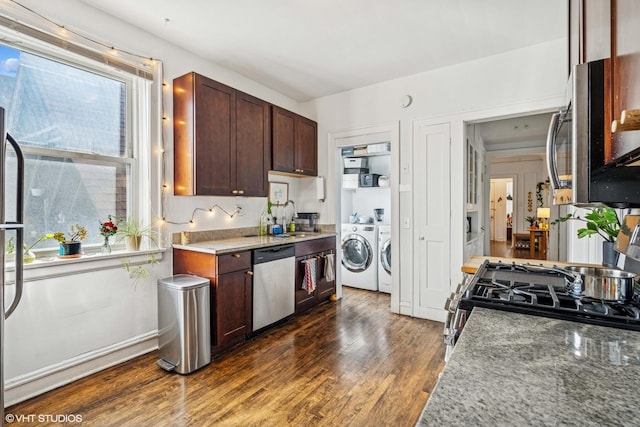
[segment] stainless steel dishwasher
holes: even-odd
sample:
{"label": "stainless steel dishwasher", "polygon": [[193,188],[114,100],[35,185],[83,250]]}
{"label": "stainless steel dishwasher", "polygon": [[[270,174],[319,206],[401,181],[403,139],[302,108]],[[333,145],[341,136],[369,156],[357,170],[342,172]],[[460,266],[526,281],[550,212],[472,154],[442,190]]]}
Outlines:
{"label": "stainless steel dishwasher", "polygon": [[295,247],[291,244],[253,250],[253,324],[252,331],[256,331],[272,324],[293,314],[295,309],[295,290],[294,286],[295,276]]}

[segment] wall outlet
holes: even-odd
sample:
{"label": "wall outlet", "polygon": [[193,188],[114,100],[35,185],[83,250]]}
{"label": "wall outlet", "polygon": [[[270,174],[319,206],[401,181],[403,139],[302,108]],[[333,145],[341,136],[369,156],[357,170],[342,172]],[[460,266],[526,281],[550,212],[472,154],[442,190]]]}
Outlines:
{"label": "wall outlet", "polygon": [[237,211],[236,216],[244,216],[244,206],[242,205],[235,205],[235,210]]}

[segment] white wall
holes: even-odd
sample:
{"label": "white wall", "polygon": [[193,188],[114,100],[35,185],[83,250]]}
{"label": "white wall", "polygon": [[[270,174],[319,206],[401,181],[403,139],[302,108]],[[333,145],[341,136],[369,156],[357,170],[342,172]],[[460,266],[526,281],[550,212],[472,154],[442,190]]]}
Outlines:
{"label": "white wall", "polygon": [[[529,160],[525,161],[490,163],[490,178],[496,178],[515,177],[514,188],[514,214],[513,233],[523,233],[528,229],[529,225],[525,218],[529,216],[536,216],[537,201],[536,200],[536,184],[543,181],[547,178],[546,167],[542,160]],[[528,210],[528,193],[532,192],[532,200],[531,211]],[[545,196],[544,206],[549,207],[549,202]],[[505,196],[501,193],[503,200]]]}
{"label": "white wall", "polygon": [[[309,102],[308,106],[317,116],[319,133],[319,170],[327,175],[327,188],[335,188],[337,177],[325,172],[332,170],[328,157],[334,154],[322,148],[330,133],[390,122],[400,122],[400,144],[398,161],[400,166],[400,185],[411,189],[412,125],[416,119],[428,118],[435,122],[452,122],[452,159],[451,163],[452,199],[451,211],[452,217],[450,282],[455,285],[461,278],[460,267],[463,261],[464,229],[463,182],[465,173],[462,155],[464,151],[463,121],[536,111],[550,111],[562,105],[566,82],[566,38],[555,41],[429,72],[419,74],[322,98]],[[399,218],[412,216],[412,191],[399,193],[400,212],[394,215],[393,231],[399,233],[400,265],[400,306],[413,306],[413,255],[412,250],[413,228],[400,228]],[[335,199],[328,199],[321,212],[331,223],[339,220]],[[401,97],[406,94],[413,96],[413,104],[407,108],[401,108]]]}
{"label": "white wall", "polygon": [[[167,178],[168,192],[164,201],[167,219],[187,223],[194,209],[217,203],[230,210],[238,203],[244,204],[245,215],[229,220],[218,214],[212,218],[197,216],[194,230],[256,226],[267,198],[191,197],[173,197],[171,188],[173,172],[171,83],[174,78],[190,71],[195,71],[268,101],[317,120],[319,128],[319,174],[327,177],[326,188],[335,188],[336,174],[329,168],[327,143],[329,132],[392,122],[400,123],[399,163],[401,184],[411,186],[411,145],[412,123],[416,118],[452,123],[452,211],[451,281],[459,280],[464,234],[462,138],[463,121],[529,111],[551,109],[560,105],[566,79],[566,39],[559,40],[443,69],[399,79],[317,100],[302,105],[256,82],[197,57],[184,48],[177,47],[96,10],[77,0],[21,0],[22,4],[61,24],[113,46],[161,60],[167,86],[161,103],[153,108],[168,118],[160,136],[166,149],[163,170],[155,169],[151,175]],[[46,291],[51,299],[41,298],[41,304],[66,304],[66,311],[79,313],[77,319],[92,318],[78,331],[82,336],[107,337],[110,341],[96,340],[88,349],[81,339],[69,339],[69,318],[58,318],[57,327],[40,329],[27,337],[20,335],[17,320],[7,320],[7,348],[21,349],[8,356],[6,381],[17,383],[27,378],[11,399],[19,400],[33,392],[39,378],[49,376],[60,384],[137,353],[136,340],[154,334],[155,292],[148,290],[133,291],[119,269],[118,274],[92,273],[28,282],[28,293]],[[408,304],[412,304],[412,229],[403,229],[399,239],[402,256],[400,296]],[[5,2],[0,5],[0,12],[28,24],[56,33],[58,29],[14,4]],[[335,198],[327,191],[325,204],[311,199],[298,202],[320,212],[322,223],[336,223]],[[400,216],[412,216],[412,193],[408,191],[400,194]],[[111,322],[114,310],[127,315],[132,327]],[[155,271],[161,275],[169,273],[171,258],[168,253]],[[400,108],[400,97],[406,94],[412,95],[414,102],[408,109]],[[167,234],[187,229],[186,225],[169,225],[165,230]],[[46,356],[57,343],[68,345],[65,351]],[[36,297],[32,302],[24,304],[21,310],[38,310]],[[103,302],[113,303],[113,311],[95,309]],[[301,181],[297,184],[300,191],[311,184]],[[157,206],[159,189],[151,196]],[[71,299],[60,301],[60,293]],[[17,340],[29,340],[18,345]],[[17,312],[15,319],[24,315]]]}
{"label": "white wall", "polygon": [[[25,285],[25,297],[13,316],[7,319],[5,333],[5,378],[7,386],[6,405],[11,404],[153,349],[157,346],[157,321],[156,278],[171,275],[171,252],[169,248],[145,285],[135,287],[121,267],[119,259],[109,270],[102,270],[103,266],[96,266],[96,270],[75,274],[67,272],[62,277],[51,273],[45,281],[37,278],[44,268],[27,270],[25,274],[29,280]],[[197,214],[195,229],[233,228],[257,225],[260,212],[266,204],[266,198],[196,197],[173,197],[171,185],[173,181],[172,120],[172,79],[185,73],[195,71],[285,108],[304,114],[296,102],[256,82],[199,58],[187,50],[160,39],[96,10],[77,0],[20,0],[25,6],[66,27],[112,46],[161,61],[166,85],[162,99],[154,99],[153,111],[157,111],[156,123],[160,123],[162,114],[168,118],[160,135],[154,134],[153,140],[163,139],[165,150],[164,172],[159,161],[153,165],[151,177],[160,177],[153,181],[152,206],[159,206],[161,176],[166,177],[169,186],[165,203],[167,219],[179,222],[188,222],[195,208],[206,208],[216,202],[231,211],[237,202],[244,205],[246,215],[229,220],[222,215],[208,216]],[[59,35],[59,28],[12,3],[1,2],[0,13],[23,23]],[[184,225],[168,225],[164,235],[187,229]],[[320,202],[307,200],[308,206]],[[77,39],[79,44],[87,44],[83,39]],[[153,212],[158,218],[161,212]]]}

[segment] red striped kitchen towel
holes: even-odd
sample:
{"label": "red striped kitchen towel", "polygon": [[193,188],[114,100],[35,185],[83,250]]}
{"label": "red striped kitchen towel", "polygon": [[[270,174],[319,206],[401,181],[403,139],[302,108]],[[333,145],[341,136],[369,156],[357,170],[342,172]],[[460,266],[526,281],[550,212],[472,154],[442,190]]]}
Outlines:
{"label": "red striped kitchen towel", "polygon": [[304,264],[305,272],[302,284],[302,289],[305,289],[309,294],[315,291],[316,287],[316,258],[309,258],[311,259],[303,260]]}

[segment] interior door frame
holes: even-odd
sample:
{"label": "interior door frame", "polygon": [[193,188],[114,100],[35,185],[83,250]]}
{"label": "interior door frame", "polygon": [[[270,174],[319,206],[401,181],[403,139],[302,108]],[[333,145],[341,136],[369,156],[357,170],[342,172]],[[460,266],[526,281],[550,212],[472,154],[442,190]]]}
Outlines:
{"label": "interior door frame", "polygon": [[[341,199],[343,166],[341,148],[370,143],[383,142],[379,139],[383,134],[390,143],[391,151],[390,157],[391,169],[390,183],[391,197],[391,243],[393,247],[400,248],[399,241],[399,216],[400,148],[400,121],[384,123],[366,126],[328,133],[328,163],[327,168],[330,177],[335,177],[332,183],[327,182],[327,189],[332,188],[334,207],[329,206],[328,211],[333,213],[333,218],[338,231],[341,227],[341,214],[342,210]],[[399,268],[395,267],[392,275],[392,284],[390,304],[390,311],[394,313],[400,313],[400,280],[401,272]],[[336,264],[336,294],[338,298],[342,298],[342,269]],[[392,265],[399,266],[400,250],[395,250],[391,252],[392,260]],[[341,254],[341,236],[337,237],[336,254]]]}

